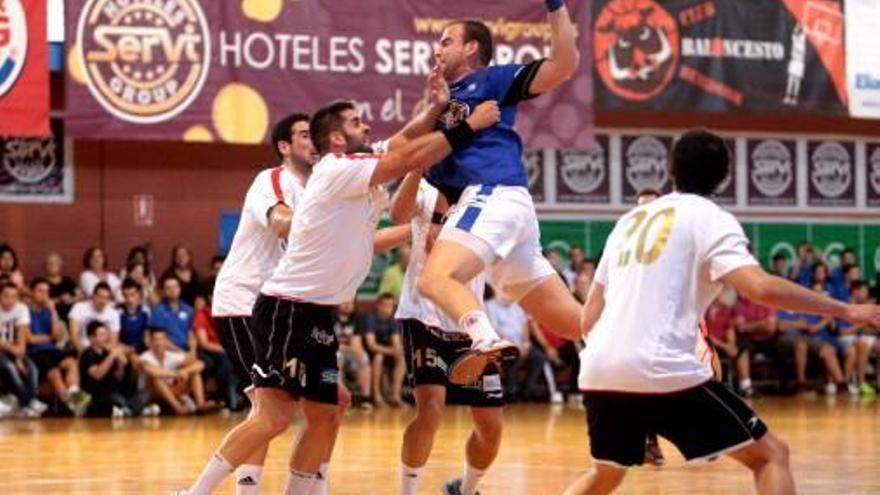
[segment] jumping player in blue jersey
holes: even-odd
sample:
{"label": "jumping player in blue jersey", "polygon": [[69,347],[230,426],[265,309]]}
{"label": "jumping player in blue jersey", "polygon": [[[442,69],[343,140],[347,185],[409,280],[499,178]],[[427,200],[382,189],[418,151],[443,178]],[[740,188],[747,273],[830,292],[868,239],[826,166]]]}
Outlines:
{"label": "jumping player in blue jersey", "polygon": [[[453,147],[454,152],[427,173],[427,180],[443,193],[450,203],[458,203],[449,216],[429,257],[418,285],[418,290],[460,324],[473,341],[473,352],[456,362],[450,372],[450,380],[456,383],[466,383],[480,376],[488,363],[516,358],[518,351],[514,344],[500,339],[477,298],[467,287],[468,281],[485,271],[499,298],[517,302],[541,324],[567,338],[578,339],[580,307],[562,280],[542,255],[537,217],[528,188],[528,178],[522,162],[522,142],[513,127],[518,103],[555,89],[574,75],[579,63],[575,29],[563,0],[546,0],[551,31],[552,53],[550,57],[524,64],[490,65],[493,52],[491,32],[482,22],[468,20],[456,21],[447,26],[435,50],[435,58],[450,86],[450,104],[438,126],[455,128],[462,136],[462,145]],[[499,101],[502,121],[472,139],[467,127],[459,125],[477,105],[488,100]]]}

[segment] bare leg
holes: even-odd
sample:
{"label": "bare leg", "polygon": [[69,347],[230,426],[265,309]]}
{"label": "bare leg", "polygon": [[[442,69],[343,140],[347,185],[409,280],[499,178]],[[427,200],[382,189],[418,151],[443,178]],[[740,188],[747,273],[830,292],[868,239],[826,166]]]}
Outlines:
{"label": "bare leg", "polygon": [[820,352],[820,356],[822,359],[830,379],[836,383],[840,383],[844,381],[844,377],[834,348],[827,344],[822,346]]}
{"label": "bare leg", "polygon": [[64,372],[65,377],[65,381],[68,387],[79,387],[80,383],[80,378],[78,364],[76,360],[72,358],[66,358],[59,365]]}
{"label": "bare leg", "polygon": [[171,407],[176,415],[186,415],[190,413],[187,410],[178,399],[174,391],[165,381],[164,379],[158,378],[153,378],[151,381],[151,388],[154,395]]}
{"label": "bare leg", "polygon": [[373,357],[372,364],[372,396],[374,404],[378,407],[384,406],[385,402],[383,398],[382,387],[382,376],[384,369],[383,363],[384,359],[384,354],[377,354]]}
{"label": "bare leg", "polygon": [[[577,339],[580,335],[580,319],[581,307],[559,276],[551,275],[540,282],[526,294],[519,302],[520,306],[540,323],[546,327],[552,329],[558,334],[571,339]],[[548,300],[554,303],[548,304]]]}
{"label": "bare leg", "polygon": [[479,255],[466,246],[453,241],[441,239],[437,241],[428,257],[424,270],[418,284],[418,291],[447,313],[454,321],[458,321],[467,313],[481,309],[481,303],[466,284],[486,268]]}
{"label": "bare leg", "polygon": [[856,361],[856,365],[857,377],[860,384],[865,383],[865,379],[866,375],[870,352],[870,347],[862,340],[857,340],[856,345],[856,352],[857,356]]}
{"label": "bare leg", "polygon": [[193,372],[189,379],[189,383],[190,389],[194,397],[197,407],[201,408],[205,406],[206,402],[205,401],[204,387],[200,372]]}
{"label": "bare leg", "polygon": [[292,471],[303,473],[317,473],[322,462],[328,458],[328,448],[332,451],[341,420],[340,406],[304,400],[301,405],[306,419],[306,424],[300,435],[290,463],[290,467]]}
{"label": "bare leg", "polygon": [[626,473],[626,469],[601,463],[595,463],[590,471],[579,478],[563,492],[563,495],[604,495],[612,493],[620,484],[623,480]]}
{"label": "bare leg", "polygon": [[806,375],[808,352],[808,346],[806,340],[800,339],[794,343],[794,351],[796,374],[798,386],[806,383]]}
{"label": "bare leg", "polygon": [[771,433],[767,433],[760,440],[730,454],[729,455],[743,464],[753,472],[756,487],[759,495],[792,495],[796,494],[795,485],[789,463],[789,450],[787,445],[781,440]]}
{"label": "bare leg", "polygon": [[423,385],[416,387],[414,392],[416,404],[416,415],[407,427],[404,434],[401,455],[401,461],[406,466],[417,468],[425,465],[430,455],[437,432],[440,426],[445,405],[446,390],[444,386],[434,385]]}
{"label": "bare leg", "polygon": [[394,359],[394,366],[392,374],[392,383],[391,400],[398,404],[402,404],[402,396],[401,398],[403,384],[406,373],[406,368],[404,354],[402,353],[395,353],[393,357]]}
{"label": "bare leg", "polygon": [[474,421],[474,429],[468,439],[466,449],[466,456],[468,464],[473,467],[482,470],[488,469],[497,456],[500,447],[503,424],[503,409],[499,407],[471,407],[471,414]]}
{"label": "bare leg", "polygon": [[63,379],[59,368],[53,368],[48,372],[46,376],[52,387],[57,397],[58,397],[63,401],[67,401],[69,397],[69,390]]}

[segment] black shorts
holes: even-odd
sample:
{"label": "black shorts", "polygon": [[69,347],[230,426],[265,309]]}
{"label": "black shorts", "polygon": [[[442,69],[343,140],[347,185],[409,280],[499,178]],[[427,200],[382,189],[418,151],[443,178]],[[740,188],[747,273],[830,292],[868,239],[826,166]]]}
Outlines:
{"label": "black shorts", "polygon": [[454,385],[448,379],[448,368],[461,356],[470,350],[472,340],[465,334],[446,332],[438,328],[430,327],[415,319],[397,320],[402,327],[406,364],[414,388],[423,385],[441,385],[447,388],[447,403],[465,405],[475,407],[500,407],[504,404],[503,389],[499,372],[495,365],[490,365],[479,380],[467,385]]}
{"label": "black shorts", "polygon": [[587,414],[591,454],[594,460],[624,467],[642,465],[645,453],[646,438],[650,434],[657,434],[674,443],[687,460],[712,459],[762,437],[768,432],[767,427],[746,404],[723,385],[713,380],[687,390],[663,394],[648,394],[613,392],[584,392],[584,398]]}
{"label": "black shorts", "polygon": [[256,300],[250,327],[254,347],[255,363],[251,373],[254,386],[261,388],[275,388],[285,390],[295,397],[326,404],[338,405],[338,389],[339,371],[337,359],[338,342],[334,330],[334,307],[287,300],[261,294]]}
{"label": "black shorts", "polygon": [[29,353],[28,356],[37,367],[41,377],[45,377],[48,372],[55,368],[58,368],[61,362],[64,358],[61,351],[56,349],[45,350]]}
{"label": "black shorts", "polygon": [[250,321],[250,316],[222,316],[213,318],[214,322],[221,345],[228,356],[239,384],[242,390],[252,385],[251,375],[252,367],[255,361],[254,356],[254,350],[249,327]]}

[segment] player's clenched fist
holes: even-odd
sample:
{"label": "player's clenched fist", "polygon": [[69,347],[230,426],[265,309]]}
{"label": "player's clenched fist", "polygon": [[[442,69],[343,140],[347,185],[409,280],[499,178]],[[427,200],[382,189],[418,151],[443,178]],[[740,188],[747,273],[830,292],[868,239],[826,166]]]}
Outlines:
{"label": "player's clenched fist", "polygon": [[489,100],[482,103],[476,107],[470,116],[466,119],[469,126],[475,131],[481,130],[490,127],[500,121],[501,115],[499,107],[496,101]]}

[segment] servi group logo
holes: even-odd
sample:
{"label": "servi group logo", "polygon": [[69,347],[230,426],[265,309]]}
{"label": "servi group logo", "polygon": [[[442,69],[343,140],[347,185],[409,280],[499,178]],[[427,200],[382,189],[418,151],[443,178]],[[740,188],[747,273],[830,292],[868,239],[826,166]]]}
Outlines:
{"label": "servi group logo", "polygon": [[9,92],[15,84],[25,64],[27,53],[28,38],[27,23],[24,10],[19,0],[0,0],[0,97]]}
{"label": "servi group logo", "polygon": [[83,65],[85,81],[90,92],[103,108],[118,118],[131,123],[149,124],[167,121],[186,109],[197,97],[207,77],[210,61],[210,41],[207,20],[197,0],[88,0],[81,13],[77,27],[77,45]]}

